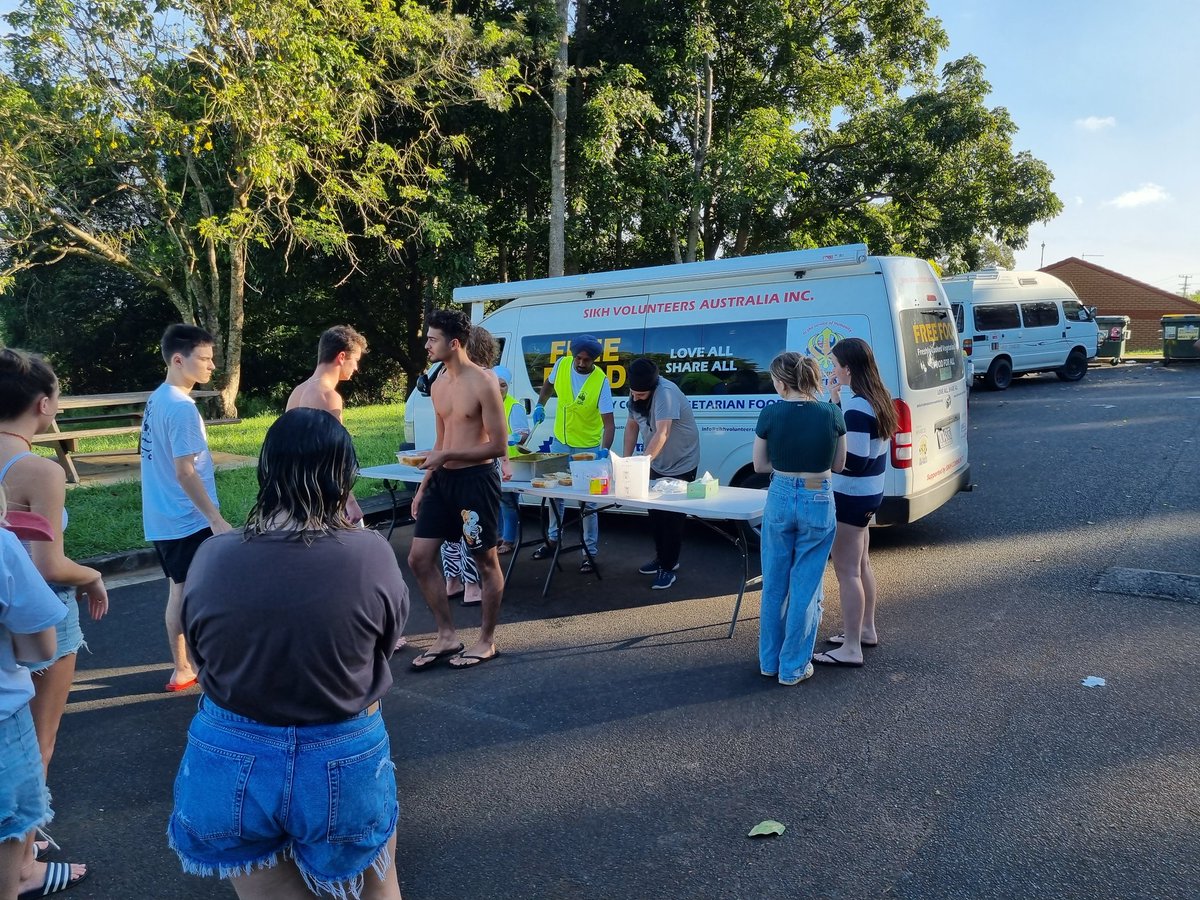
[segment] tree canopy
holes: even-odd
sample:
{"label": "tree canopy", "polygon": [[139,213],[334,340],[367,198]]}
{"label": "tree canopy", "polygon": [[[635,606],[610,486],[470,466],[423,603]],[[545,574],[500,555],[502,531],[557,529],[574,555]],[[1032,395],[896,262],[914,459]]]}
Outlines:
{"label": "tree canopy", "polygon": [[[875,252],[922,256],[953,272],[1010,259],[1031,225],[1060,211],[1046,164],[1013,147],[1018,127],[1004,108],[989,108],[984,64],[970,56],[936,66],[947,36],[920,0],[746,0],[732,5],[700,0],[470,0],[447,4],[356,0],[115,0],[24,0],[0,59],[0,285],[26,298],[53,305],[53,292],[33,291],[36,269],[62,261],[113,267],[167,299],[177,316],[218,333],[229,406],[242,375],[243,344],[254,341],[248,387],[271,394],[310,365],[314,335],[335,320],[368,324],[381,381],[414,374],[423,364],[422,318],[457,285],[542,276],[559,261],[569,273],[862,241]],[[85,276],[59,281],[86,291]]]}

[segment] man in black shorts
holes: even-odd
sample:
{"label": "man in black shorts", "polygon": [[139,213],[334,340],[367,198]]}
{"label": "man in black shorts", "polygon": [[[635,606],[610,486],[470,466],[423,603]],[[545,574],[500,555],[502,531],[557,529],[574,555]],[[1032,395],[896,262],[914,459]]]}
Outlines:
{"label": "man in black shorts", "polygon": [[[423,670],[446,658],[453,668],[475,667],[497,656],[494,638],[503,590],[503,575],[496,552],[501,480],[495,461],[506,453],[508,430],[497,380],[468,359],[466,347],[473,326],[462,311],[437,310],[429,319],[426,348],[432,360],[443,363],[444,371],[430,389],[436,417],[436,440],[423,465],[427,473],[411,504],[416,523],[409,561],[438,627],[438,637],[432,645],[412,661],[413,670]],[[446,594],[439,553],[442,542],[464,540],[479,570],[482,596],[480,633],[476,643],[467,648],[458,639]]]}
{"label": "man in black shorts", "polygon": [[167,369],[165,382],[152,394],[145,407],[140,443],[144,535],[153,543],[170,584],[165,619],[174,668],[164,690],[171,692],[183,690],[196,684],[196,673],[188,655],[181,624],[182,601],[188,569],[198,547],[208,537],[231,529],[220,513],[215,484],[212,457],[208,447],[203,420],[190,393],[196,385],[208,383],[215,368],[213,362],[214,340],[208,332],[193,325],[179,324],[168,327],[160,343]]}

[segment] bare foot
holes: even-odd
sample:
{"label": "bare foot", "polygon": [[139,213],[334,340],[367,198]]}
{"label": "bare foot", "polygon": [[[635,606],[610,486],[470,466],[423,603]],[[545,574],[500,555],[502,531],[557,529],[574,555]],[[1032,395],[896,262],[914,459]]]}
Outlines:
{"label": "bare foot", "polygon": [[430,667],[461,652],[464,648],[463,644],[454,637],[444,639],[439,637],[434,643],[411,661],[410,666],[413,670],[419,671]]}

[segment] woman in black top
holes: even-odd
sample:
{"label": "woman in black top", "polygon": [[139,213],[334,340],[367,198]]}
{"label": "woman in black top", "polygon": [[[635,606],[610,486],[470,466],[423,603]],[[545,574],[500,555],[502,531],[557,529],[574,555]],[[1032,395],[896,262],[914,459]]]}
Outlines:
{"label": "woman in black top", "polygon": [[310,898],[315,893],[400,900],[394,864],[395,832],[398,816],[394,770],[379,701],[393,683],[388,662],[408,615],[409,597],[393,551],[380,534],[352,526],[344,509],[358,469],[348,432],[324,410],[301,408],[286,413],[268,430],[258,464],[259,494],[243,533],[233,531],[210,538],[199,548],[189,574],[182,612],[184,631],[204,695],[188,732],[188,744],[177,777],[168,837],[188,873],[229,878],[240,898]]}

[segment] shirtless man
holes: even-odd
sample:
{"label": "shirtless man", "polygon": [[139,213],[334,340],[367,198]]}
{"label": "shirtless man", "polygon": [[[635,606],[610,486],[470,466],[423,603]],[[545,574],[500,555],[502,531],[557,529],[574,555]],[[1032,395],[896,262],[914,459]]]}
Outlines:
{"label": "shirtless man", "polygon": [[[424,670],[447,658],[453,668],[470,668],[481,664],[497,656],[494,640],[503,589],[503,576],[496,551],[500,497],[500,477],[494,462],[506,454],[508,432],[500,393],[496,379],[468,358],[466,346],[473,326],[462,311],[439,310],[429,318],[426,348],[432,360],[443,363],[444,371],[430,388],[436,419],[436,440],[422,467],[427,473],[413,498],[411,512],[417,521],[408,560],[439,628],[436,641],[411,663],[415,671]],[[467,649],[458,639],[448,602],[439,553],[442,542],[464,540],[476,563],[482,588],[481,625],[478,641]]]}
{"label": "shirtless man", "polygon": [[[301,407],[323,409],[342,421],[343,400],[336,387],[339,383],[350,379],[358,370],[362,355],[367,351],[367,340],[351,326],[342,325],[329,328],[320,336],[318,350],[318,363],[312,375],[293,390],[286,405],[286,411]],[[352,493],[347,503],[347,513],[352,523],[360,523],[364,514]]]}

